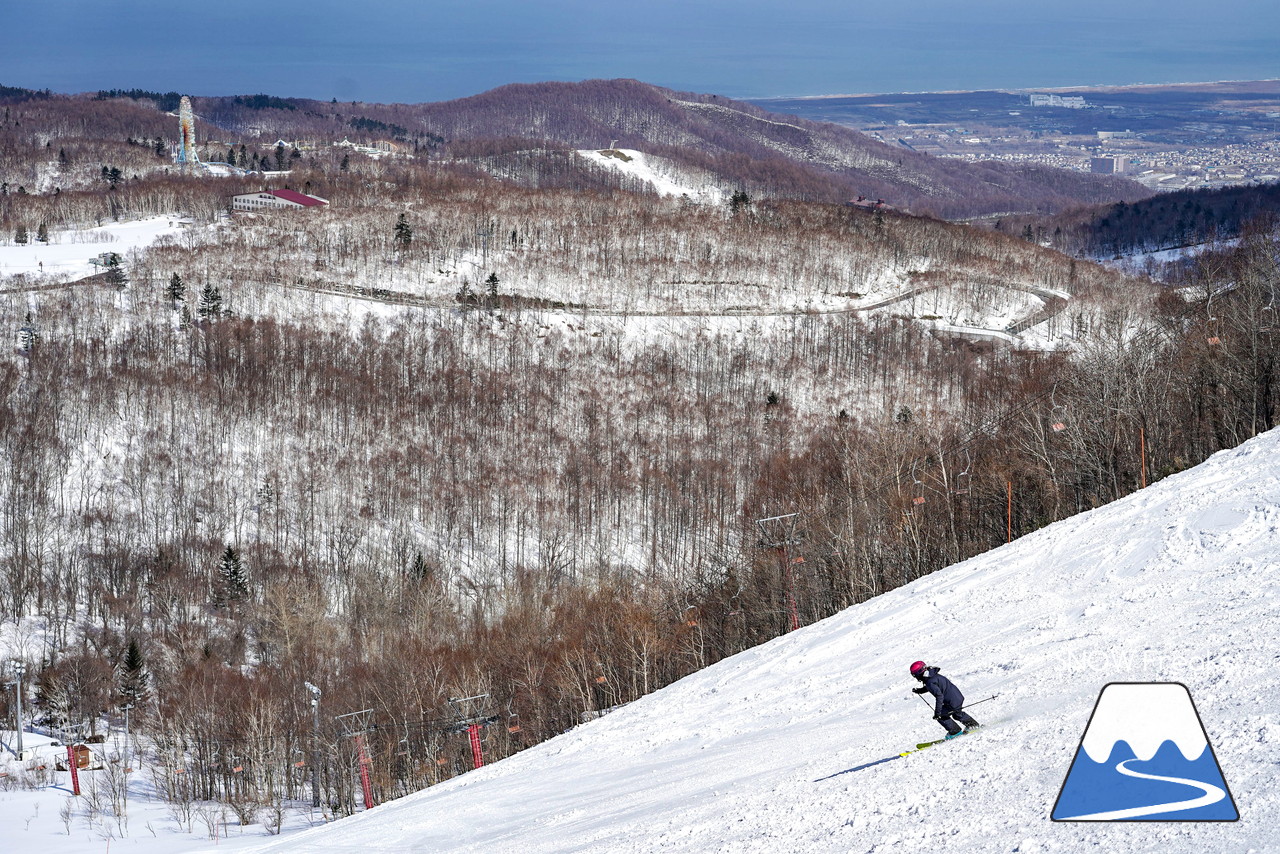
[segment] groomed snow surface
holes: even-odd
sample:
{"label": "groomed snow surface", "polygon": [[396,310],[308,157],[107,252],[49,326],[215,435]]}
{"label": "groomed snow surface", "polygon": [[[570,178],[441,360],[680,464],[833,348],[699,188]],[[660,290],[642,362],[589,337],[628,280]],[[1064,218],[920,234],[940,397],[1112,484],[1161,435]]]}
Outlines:
{"label": "groomed snow surface", "polygon": [[603,150],[578,150],[578,154],[597,165],[629,175],[651,186],[661,196],[688,196],[690,200],[714,204],[721,203],[725,196],[723,192],[708,184],[698,182],[692,175],[687,174],[664,159],[650,156],[633,149],[607,149]]}
{"label": "groomed snow surface", "polygon": [[[504,761],[342,821],[269,844],[263,852],[795,852],[1280,851],[1279,721],[1276,686],[1279,658],[1280,433],[1272,432],[1114,504],[1063,522],[720,663],[598,720]],[[1182,682],[1193,696],[1242,819],[1228,823],[1051,823],[1049,815],[1099,693],[1107,682]],[[917,657],[940,666],[975,701],[998,691],[999,698],[972,708],[986,730],[904,758],[898,751],[942,733],[908,679],[907,665]]]}
{"label": "groomed snow surface", "polygon": [[[493,765],[327,826],[270,838],[257,826],[215,844],[175,832],[159,814],[150,828],[132,816],[127,839],[91,838],[79,823],[67,835],[55,815],[61,790],[0,792],[6,851],[147,851],[380,852],[964,852],[1280,852],[1278,669],[1280,624],[1280,433],[1272,432],[1116,503],[1063,522],[720,663],[587,725]],[[1048,817],[1100,692],[1108,682],[1182,682],[1190,691],[1241,817],[1238,822],[1053,823]],[[898,752],[942,732],[913,688],[906,666],[917,657],[938,665],[975,701],[998,692],[999,698],[971,708],[985,730],[904,758]],[[25,824],[35,796],[47,799],[37,820]]]}
{"label": "groomed snow surface", "polygon": [[39,275],[61,278],[84,277],[100,271],[90,261],[103,253],[114,252],[123,257],[128,251],[149,246],[162,236],[179,234],[181,229],[175,216],[159,216],[78,230],[52,232],[48,244],[36,240],[35,229],[30,229],[28,244],[0,243],[0,278],[16,274]]}

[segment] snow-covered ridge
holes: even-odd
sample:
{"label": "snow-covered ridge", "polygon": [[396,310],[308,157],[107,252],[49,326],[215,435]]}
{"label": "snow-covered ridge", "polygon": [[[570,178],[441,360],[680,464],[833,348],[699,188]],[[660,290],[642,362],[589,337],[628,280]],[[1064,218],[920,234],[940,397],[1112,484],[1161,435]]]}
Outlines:
{"label": "snow-covered ridge", "polygon": [[677,100],[675,103],[690,109],[695,109],[710,112],[717,112],[728,113],[746,118],[764,124],[793,129],[808,134],[807,130],[795,124],[781,122],[752,115],[746,112],[715,104]]}

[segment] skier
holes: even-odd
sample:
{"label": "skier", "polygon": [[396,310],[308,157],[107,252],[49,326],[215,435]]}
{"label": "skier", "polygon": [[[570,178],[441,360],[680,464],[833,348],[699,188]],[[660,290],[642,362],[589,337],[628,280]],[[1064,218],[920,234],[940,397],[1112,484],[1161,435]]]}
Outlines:
{"label": "skier", "polygon": [[946,740],[979,728],[980,724],[963,710],[964,698],[960,690],[949,680],[940,674],[940,668],[927,666],[924,661],[916,661],[910,665],[910,674],[922,683],[921,687],[914,688],[912,693],[921,694],[929,693],[935,697],[935,711],[934,718],[947,730]]}

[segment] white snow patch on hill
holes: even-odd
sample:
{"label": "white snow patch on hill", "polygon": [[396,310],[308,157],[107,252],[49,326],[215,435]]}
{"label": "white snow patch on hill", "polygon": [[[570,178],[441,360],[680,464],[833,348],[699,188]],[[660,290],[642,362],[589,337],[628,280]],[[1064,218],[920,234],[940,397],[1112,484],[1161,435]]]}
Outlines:
{"label": "white snow patch on hill", "polygon": [[[1280,813],[1275,758],[1280,739],[1273,684],[1280,659],[1280,433],[1272,432],[1116,503],[1069,519],[708,668],[598,720],[493,765],[342,821],[266,845],[263,852],[662,852],[1079,851],[1280,851],[1274,832]],[[1194,699],[1242,818],[1232,823],[1052,824],[1049,815],[1097,697],[1107,682],[1183,682]],[[917,657],[938,665],[975,701],[998,692],[999,698],[971,708],[986,731],[904,758],[898,751],[942,734],[917,696],[906,668]]]}
{"label": "white snow patch on hill", "polygon": [[607,149],[603,150],[578,150],[578,154],[596,164],[631,176],[650,185],[659,194],[665,196],[688,196],[691,200],[709,203],[721,203],[725,194],[719,189],[709,184],[698,185],[686,174],[663,158],[653,157],[633,149]]}
{"label": "white snow patch on hill", "polygon": [[48,244],[37,241],[35,229],[29,229],[29,243],[23,245],[11,243],[0,244],[0,278],[17,274],[39,274],[62,277],[83,277],[99,271],[90,261],[105,252],[115,252],[123,258],[130,250],[147,247],[163,236],[180,234],[177,216],[159,216],[132,221],[114,223],[92,228],[52,233]]}

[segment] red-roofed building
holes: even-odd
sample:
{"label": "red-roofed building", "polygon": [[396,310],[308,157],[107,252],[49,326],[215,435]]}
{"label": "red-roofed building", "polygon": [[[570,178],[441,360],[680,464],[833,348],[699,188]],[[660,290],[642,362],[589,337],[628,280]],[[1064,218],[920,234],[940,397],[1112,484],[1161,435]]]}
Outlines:
{"label": "red-roofed building", "polygon": [[287,189],[277,189],[237,195],[232,197],[232,211],[248,212],[297,208],[323,207],[329,203],[326,199]]}

